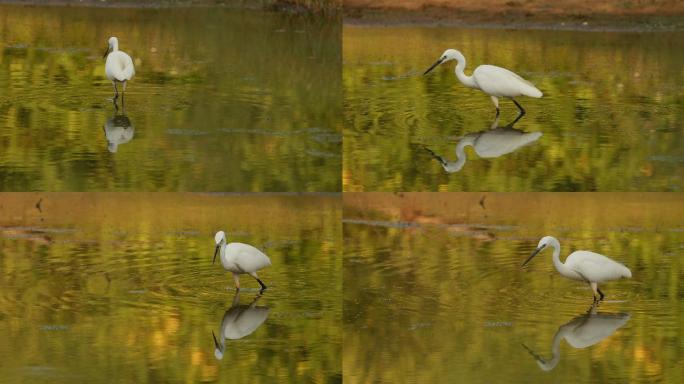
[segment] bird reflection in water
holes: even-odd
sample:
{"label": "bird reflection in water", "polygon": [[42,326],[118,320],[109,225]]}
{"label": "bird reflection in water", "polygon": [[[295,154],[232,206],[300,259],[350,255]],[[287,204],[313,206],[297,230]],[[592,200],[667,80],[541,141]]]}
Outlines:
{"label": "bird reflection in water", "polygon": [[239,305],[239,291],[234,297],[232,305],[224,314],[220,327],[218,340],[213,331],[212,332],[215,348],[215,359],[222,360],[225,350],[225,339],[234,340],[243,338],[251,334],[265,322],[268,316],[269,308],[265,306],[255,306],[262,294],[257,295],[249,305]]}
{"label": "bird reflection in water", "polygon": [[514,121],[503,127],[498,127],[498,116],[493,122],[490,129],[468,134],[462,137],[457,144],[455,152],[457,157],[457,161],[448,161],[433,151],[426,147],[425,148],[435,159],[439,161],[447,173],[452,173],[459,172],[464,166],[466,162],[466,158],[465,147],[472,146],[476,154],[482,158],[496,158],[513,152],[520,148],[530,144],[537,140],[542,136],[542,132],[527,132],[514,128],[514,126],[524,114],[520,114]]}
{"label": "bird reflection in water", "polygon": [[129,118],[124,114],[119,114],[117,113],[106,121],[103,128],[105,133],[105,136],[108,143],[108,150],[112,153],[116,153],[119,145],[129,142],[134,136],[135,130]]}
{"label": "bird reflection in water", "polygon": [[546,359],[536,353],[524,344],[523,346],[536,360],[540,368],[544,371],[549,371],[553,370],[560,360],[560,343],[563,338],[567,343],[576,349],[581,349],[589,347],[598,343],[614,334],[616,331],[628,322],[630,318],[630,314],[624,313],[596,313],[597,304],[595,302],[586,314],[576,317],[569,322],[559,327],[553,339],[551,348],[552,352],[552,358]]}

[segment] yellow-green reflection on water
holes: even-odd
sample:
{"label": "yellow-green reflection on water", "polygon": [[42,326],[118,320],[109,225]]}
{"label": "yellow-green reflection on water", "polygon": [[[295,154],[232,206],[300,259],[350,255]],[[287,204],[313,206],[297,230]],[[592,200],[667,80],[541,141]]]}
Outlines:
{"label": "yellow-green reflection on water", "polygon": [[[298,382],[339,382],[341,378],[341,202],[338,196],[210,195],[188,194],[24,194],[0,194],[0,332],[5,340],[0,347],[0,382],[242,382],[265,383]],[[253,306],[268,316],[253,331],[236,340],[226,340],[222,360],[216,360],[213,333],[219,335],[226,311],[243,311],[256,297],[258,284],[250,278],[242,277],[243,290],[235,303],[232,277],[211,260],[214,251],[213,234],[219,229],[225,230],[229,240],[254,244],[270,255],[273,265],[259,273],[269,288]]]}
{"label": "yellow-green reflection on water", "polygon": [[[684,274],[684,204],[683,194],[431,194],[344,194],[344,379],[350,383],[442,382],[485,383],[549,382],[558,383],[646,382],[679,382],[684,380],[683,358],[684,314],[681,285]],[[561,242],[561,260],[578,248],[600,252],[630,267],[634,278],[603,284],[606,300],[588,314],[593,296],[587,285],[561,277],[552,266],[550,251],[537,257],[523,270],[520,266],[544,235],[555,235]]]}
{"label": "yellow-green reflection on water", "polygon": [[[44,190],[51,191],[339,191],[341,160],[341,41],[339,20],[311,18],[264,12],[239,12],[216,7],[147,9],[1,6],[0,16],[0,51],[0,189],[6,191]],[[127,87],[125,115],[132,130],[116,124],[116,113],[110,100],[113,95],[112,84],[104,78],[103,54],[108,37],[118,36],[121,49],[133,56],[137,74]]]}
{"label": "yellow-green reflection on water", "polygon": [[[345,191],[679,191],[684,185],[684,137],[681,130],[684,108],[681,87],[684,82],[681,64],[684,59],[684,34],[680,32],[647,33],[585,32],[542,30],[467,29],[432,27],[365,27],[345,26],[343,34],[343,81],[345,108],[343,183]],[[542,99],[519,98],[528,113],[515,126],[519,131],[543,134],[538,140],[527,146],[489,156],[479,156],[477,146],[464,148],[468,160],[457,173],[447,173],[424,147],[451,161],[456,161],[455,149],[461,137],[489,130],[494,122],[494,108],[487,94],[464,87],[455,77],[453,62],[440,66],[425,77],[421,75],[447,47],[460,49],[468,60],[467,74],[480,64],[493,64],[511,69],[533,82],[545,93]],[[502,99],[500,127],[515,119],[518,110],[512,102]]]}

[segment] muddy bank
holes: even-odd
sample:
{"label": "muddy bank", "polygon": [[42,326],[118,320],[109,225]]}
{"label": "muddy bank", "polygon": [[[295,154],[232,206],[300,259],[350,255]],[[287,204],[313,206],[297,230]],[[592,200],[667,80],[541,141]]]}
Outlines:
{"label": "muddy bank", "polygon": [[262,0],[258,1],[250,0],[139,0],[18,0],[0,0],[0,4],[35,5],[70,6],[123,7],[157,8],[164,7],[216,6],[239,9],[262,10],[299,14],[313,13],[318,14],[337,14],[341,9],[341,4],[339,0]]}
{"label": "muddy bank", "polygon": [[527,28],[591,30],[684,30],[684,2],[671,0],[654,1],[632,0],[610,0],[598,2],[585,0],[569,0],[560,2],[549,0],[415,0],[344,0],[344,9],[345,23],[355,25],[401,25],[412,24],[442,26],[470,26],[516,28]]}

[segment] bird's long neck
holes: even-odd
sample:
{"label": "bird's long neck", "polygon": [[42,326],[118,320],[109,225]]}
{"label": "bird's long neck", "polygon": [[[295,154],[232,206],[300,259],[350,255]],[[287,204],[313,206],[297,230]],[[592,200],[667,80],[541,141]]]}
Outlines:
{"label": "bird's long neck", "polygon": [[455,68],[455,73],[460,82],[466,86],[472,88],[478,88],[476,83],[472,76],[467,76],[464,72],[466,65],[466,60],[464,56],[459,52],[457,52],[456,55],[457,64]]}
{"label": "bird's long neck", "polygon": [[458,143],[456,147],[456,152],[457,160],[454,162],[447,162],[444,166],[445,170],[450,173],[457,172],[461,170],[464,166],[466,162],[467,158],[465,150],[465,147],[469,145],[473,145],[473,138],[468,136],[464,136]]}
{"label": "bird's long neck", "polygon": [[224,239],[224,241],[222,241],[220,246],[219,249],[219,256],[222,263],[224,266],[227,259],[226,251],[227,247],[227,243]]}
{"label": "bird's long neck", "polygon": [[114,52],[118,51],[118,41],[114,41],[112,44],[112,48],[111,51]]}
{"label": "bird's long neck", "polygon": [[553,247],[553,262],[554,266],[559,273],[565,276],[571,275],[568,270],[564,263],[561,262],[560,257],[560,245],[557,239],[553,238],[551,242],[550,241],[550,246]]}
{"label": "bird's long neck", "polygon": [[564,333],[561,327],[556,333],[553,340],[552,347],[552,355],[551,359],[547,360],[542,359],[538,359],[538,364],[542,370],[547,371],[553,370],[560,360],[560,342],[564,337]]}

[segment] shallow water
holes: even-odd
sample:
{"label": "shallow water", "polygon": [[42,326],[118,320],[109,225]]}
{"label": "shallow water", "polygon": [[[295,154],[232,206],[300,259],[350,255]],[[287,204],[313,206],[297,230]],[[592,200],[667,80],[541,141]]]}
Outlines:
{"label": "shallow water", "polygon": [[[0,194],[0,332],[6,340],[0,347],[0,382],[64,383],[81,382],[243,382],[266,383],[297,382],[339,382],[341,378],[341,203],[336,196],[226,196],[177,194]],[[245,275],[240,279],[244,290],[235,298],[232,277],[217,264],[211,265],[215,230],[224,228],[230,240],[254,244],[270,256],[273,265],[258,274],[269,287],[258,300],[257,282]],[[218,339],[225,312],[228,325],[237,312],[250,321],[241,325],[252,332],[238,339],[225,341],[222,360],[216,360],[212,331]]]}
{"label": "shallow water", "polygon": [[[341,160],[340,22],[336,20],[306,18],[273,13],[231,11],[221,8],[128,9],[89,7],[27,7],[2,5],[0,19],[5,28],[0,31],[0,190],[10,191],[41,190],[62,191],[340,191]],[[127,88],[125,107],[117,112],[112,104],[113,86],[104,76],[103,52],[110,35],[117,35],[121,49],[133,56],[137,73]]]}
{"label": "shallow water", "polygon": [[[684,82],[681,63],[684,59],[684,35],[680,32],[641,33],[633,32],[592,32],[537,30],[469,29],[438,27],[362,27],[345,25],[343,33],[343,80],[345,111],[343,182],[345,191],[678,191],[684,187],[684,136],[681,129],[684,109],[681,87]],[[441,65],[426,76],[421,75],[447,48],[460,48],[467,60],[467,75],[480,64],[494,64],[510,69],[534,83],[544,94],[543,99],[519,98],[527,113],[513,128],[524,134],[540,136],[532,142],[510,138],[504,143],[482,137],[480,147],[465,146],[465,164],[444,168],[431,152],[455,163],[457,145],[463,136],[497,136],[486,133],[497,124],[500,129],[514,120],[519,111],[511,101],[500,100],[501,118],[496,123],[494,106],[486,94],[465,87],[454,77],[454,62]]]}
{"label": "shallow water", "polygon": [[[410,193],[403,196],[345,196],[344,253],[344,378],[349,383],[437,382],[492,383],[546,382],[561,383],[637,382],[680,382],[684,377],[682,338],[684,307],[680,282],[684,274],[684,196],[676,195],[549,194],[542,196],[479,194],[416,197]],[[561,260],[574,250],[585,249],[602,253],[630,267],[634,278],[600,285],[607,298],[591,312],[592,294],[588,286],[559,276],[551,263],[551,251],[542,252],[522,270],[520,266],[544,235],[555,235],[561,243]]]}

